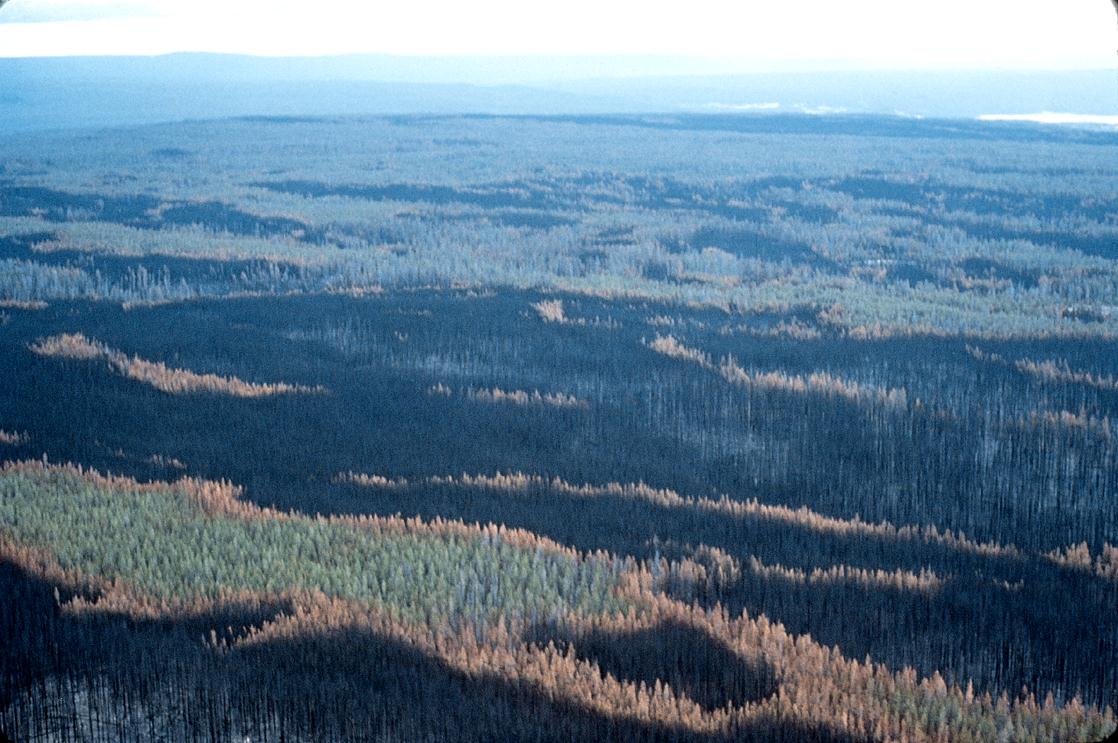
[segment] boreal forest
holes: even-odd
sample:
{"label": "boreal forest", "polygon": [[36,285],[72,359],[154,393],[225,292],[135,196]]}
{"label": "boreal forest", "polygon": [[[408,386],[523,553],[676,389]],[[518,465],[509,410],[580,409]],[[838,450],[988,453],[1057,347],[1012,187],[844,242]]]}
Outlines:
{"label": "boreal forest", "polygon": [[1114,733],[1118,668],[1118,132],[1009,122],[781,114],[257,117],[6,134],[0,146],[0,740],[65,742],[598,741],[897,743],[1090,743]]}

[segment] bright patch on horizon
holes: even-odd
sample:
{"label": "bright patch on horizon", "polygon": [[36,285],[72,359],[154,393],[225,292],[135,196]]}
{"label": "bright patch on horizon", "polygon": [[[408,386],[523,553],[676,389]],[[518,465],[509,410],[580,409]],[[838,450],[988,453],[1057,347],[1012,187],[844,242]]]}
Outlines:
{"label": "bright patch on horizon", "polygon": [[1118,115],[1103,115],[1060,112],[1040,112],[1038,113],[1012,114],[984,114],[977,117],[980,121],[1006,121],[1027,122],[1047,124],[1078,125],[1092,126],[1097,125],[1118,127]]}

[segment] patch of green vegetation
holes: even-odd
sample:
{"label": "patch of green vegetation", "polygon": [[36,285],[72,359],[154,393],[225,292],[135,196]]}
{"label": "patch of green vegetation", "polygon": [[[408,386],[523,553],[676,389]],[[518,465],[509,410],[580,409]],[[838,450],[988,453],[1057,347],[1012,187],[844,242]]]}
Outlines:
{"label": "patch of green vegetation", "polygon": [[481,622],[501,615],[539,619],[572,611],[587,613],[612,612],[623,607],[613,592],[617,572],[599,559],[580,560],[541,549],[526,549],[486,535],[412,533],[405,529],[371,527],[354,522],[303,517],[208,515],[181,486],[141,487],[92,482],[69,470],[14,469],[0,474],[0,529],[20,542],[48,549],[62,567],[105,579],[121,579],[148,596],[160,599],[190,601],[246,591],[272,595],[291,590],[319,590],[332,597],[363,602],[405,621],[420,622],[464,616]]}

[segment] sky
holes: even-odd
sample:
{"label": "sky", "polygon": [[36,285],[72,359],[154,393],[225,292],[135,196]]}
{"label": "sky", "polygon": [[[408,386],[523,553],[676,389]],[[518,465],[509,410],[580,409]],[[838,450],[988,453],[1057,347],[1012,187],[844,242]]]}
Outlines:
{"label": "sky", "polygon": [[718,58],[729,72],[775,64],[837,64],[856,69],[1044,68],[1048,69],[1118,67],[1118,21],[1111,0],[938,0],[933,3],[880,0],[778,2],[749,0],[393,0],[10,0],[0,11],[0,57],[88,55],[145,55],[184,51],[226,52],[276,56],[375,53],[406,55],[671,55]]}

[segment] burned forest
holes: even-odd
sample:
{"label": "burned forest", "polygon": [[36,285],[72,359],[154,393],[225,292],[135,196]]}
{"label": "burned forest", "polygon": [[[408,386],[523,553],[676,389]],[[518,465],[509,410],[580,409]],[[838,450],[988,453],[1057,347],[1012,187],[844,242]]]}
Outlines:
{"label": "burned forest", "polygon": [[1114,733],[1118,672],[1118,133],[1023,123],[784,113],[768,115],[255,117],[24,134],[0,138],[0,732],[16,741],[733,741],[1090,743]]}

